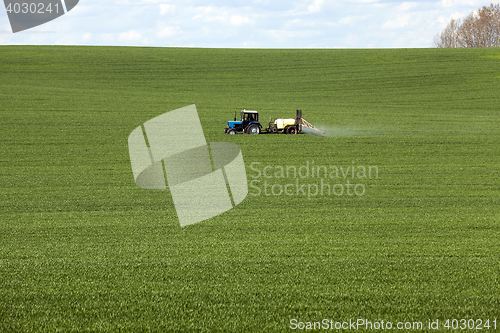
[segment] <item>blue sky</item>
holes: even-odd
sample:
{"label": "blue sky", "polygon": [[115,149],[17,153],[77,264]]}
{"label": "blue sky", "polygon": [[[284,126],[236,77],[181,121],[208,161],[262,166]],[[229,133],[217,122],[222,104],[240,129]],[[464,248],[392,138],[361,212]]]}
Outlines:
{"label": "blue sky", "polygon": [[116,0],[112,1],[80,0],[79,4],[64,16],[40,26],[13,35],[5,9],[0,7],[0,45],[22,44],[39,45],[101,45],[182,47],[253,48],[410,48],[433,47],[433,37],[441,31],[452,18],[464,17],[472,10],[488,5],[492,1],[462,0],[418,1],[373,0],[340,1],[336,0],[235,0],[231,1],[171,0]]}

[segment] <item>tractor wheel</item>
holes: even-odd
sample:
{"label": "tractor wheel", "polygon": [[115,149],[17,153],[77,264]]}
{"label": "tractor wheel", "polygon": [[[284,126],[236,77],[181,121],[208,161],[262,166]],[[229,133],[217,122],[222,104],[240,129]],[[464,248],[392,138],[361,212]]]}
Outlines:
{"label": "tractor wheel", "polygon": [[297,128],[295,126],[292,126],[288,127],[286,132],[288,133],[286,134],[297,134]]}
{"label": "tractor wheel", "polygon": [[249,134],[260,134],[260,128],[259,126],[254,124],[255,125],[251,125],[247,128],[246,133]]}
{"label": "tractor wheel", "polygon": [[231,135],[235,135],[236,134],[236,130],[232,128],[230,129],[228,129],[226,133]]}

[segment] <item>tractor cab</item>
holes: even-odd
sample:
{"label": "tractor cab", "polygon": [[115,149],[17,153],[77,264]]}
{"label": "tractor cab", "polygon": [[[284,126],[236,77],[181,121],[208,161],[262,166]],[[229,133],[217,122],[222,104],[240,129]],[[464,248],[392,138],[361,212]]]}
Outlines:
{"label": "tractor cab", "polygon": [[247,127],[244,125],[247,125],[251,123],[259,123],[259,115],[257,111],[252,111],[244,110],[242,111],[241,112],[241,119],[243,126],[243,127]]}
{"label": "tractor cab", "polygon": [[242,110],[240,114],[240,119],[242,120],[236,121],[236,111],[235,116],[233,121],[228,121],[228,128],[225,128],[225,133],[232,134],[236,134],[236,132],[243,132],[249,134],[259,134],[261,130],[261,125],[259,121],[259,115],[257,111],[246,110]]}

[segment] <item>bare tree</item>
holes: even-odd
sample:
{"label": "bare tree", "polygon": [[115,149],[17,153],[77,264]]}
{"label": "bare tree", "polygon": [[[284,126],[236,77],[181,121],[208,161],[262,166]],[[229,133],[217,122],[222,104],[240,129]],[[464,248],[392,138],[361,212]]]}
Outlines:
{"label": "bare tree", "polygon": [[439,34],[435,36],[434,42],[437,48],[454,48],[459,47],[459,36],[460,20],[454,20],[452,19],[445,29]]}
{"label": "bare tree", "polygon": [[442,32],[435,37],[434,42],[435,46],[439,48],[468,47],[491,47],[500,46],[500,4],[492,4],[488,7],[484,6],[480,9],[476,11],[472,11],[466,18],[457,20],[452,20]]}

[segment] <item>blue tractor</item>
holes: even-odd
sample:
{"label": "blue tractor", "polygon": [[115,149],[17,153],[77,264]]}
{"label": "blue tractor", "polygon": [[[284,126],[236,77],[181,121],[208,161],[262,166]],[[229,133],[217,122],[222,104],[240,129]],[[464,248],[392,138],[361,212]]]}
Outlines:
{"label": "blue tractor", "polygon": [[248,134],[260,134],[261,132],[262,126],[259,121],[259,115],[257,111],[241,110],[241,120],[236,120],[236,111],[235,116],[233,121],[228,121],[228,127],[223,130],[227,134],[235,134],[238,132],[242,132]]}

